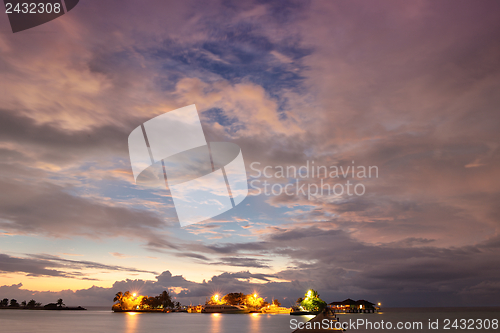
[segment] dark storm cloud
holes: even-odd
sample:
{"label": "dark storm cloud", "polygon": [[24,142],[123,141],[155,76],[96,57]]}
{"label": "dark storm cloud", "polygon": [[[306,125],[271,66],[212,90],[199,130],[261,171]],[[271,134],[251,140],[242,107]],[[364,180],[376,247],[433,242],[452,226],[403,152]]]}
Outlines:
{"label": "dark storm cloud", "polygon": [[[114,125],[107,124],[88,129],[76,130],[65,130],[55,121],[51,123],[37,123],[33,118],[10,110],[0,109],[0,142],[9,143],[14,143],[23,150],[15,155],[19,161],[22,151],[30,153],[39,161],[45,161],[56,164],[63,164],[91,156],[97,157],[107,153],[112,153],[125,156],[128,154],[127,139],[130,129],[134,128],[134,123],[141,124],[140,120],[133,120],[127,124],[119,122]],[[12,151],[1,158],[7,158],[16,154]]]}
{"label": "dark storm cloud", "polygon": [[251,251],[258,251],[263,250],[266,248],[264,243],[237,243],[236,244],[230,243],[226,243],[218,245],[210,245],[204,246],[206,249],[213,253],[227,254],[231,253],[235,253],[242,250]]}
{"label": "dark storm cloud", "polygon": [[34,182],[28,183],[4,179],[0,181],[0,186],[3,190],[0,195],[0,228],[9,232],[19,234],[38,234],[53,237],[61,237],[65,235],[80,235],[93,238],[100,237],[135,236],[150,242],[161,241],[165,248],[178,248],[170,242],[162,239],[152,230],[163,230],[166,226],[165,222],[154,213],[121,207],[109,206],[96,201],[73,195],[64,187],[45,182],[38,183]]}
{"label": "dark storm cloud", "polygon": [[32,255],[25,257],[15,257],[4,254],[0,254],[0,271],[5,272],[20,273],[24,273],[28,276],[47,276],[73,278],[89,280],[95,280],[80,271],[84,269],[97,269],[111,271],[115,271],[136,272],[158,274],[154,272],[134,269],[121,266],[111,265],[107,265],[90,261],[81,261],[64,259],[56,256],[42,254]]}
{"label": "dark storm cloud", "polygon": [[[425,305],[424,301],[418,294],[424,289],[429,301],[432,300],[441,305],[452,305],[468,294],[470,304],[480,304],[497,305],[500,288],[496,288],[500,274],[500,260],[497,255],[498,239],[471,246],[444,248],[438,247],[434,240],[410,238],[405,239],[399,242],[383,244],[370,244],[357,241],[348,233],[338,230],[327,230],[311,227],[305,228],[273,230],[269,233],[265,242],[238,244],[226,244],[225,248],[236,253],[258,248],[263,254],[284,256],[290,259],[290,267],[276,274],[280,278],[297,282],[304,287],[313,287],[319,289],[328,298],[349,297],[353,296],[370,298],[366,295],[386,300],[386,304],[404,305],[405,301],[394,296],[395,289],[414,300],[414,305]],[[488,297],[483,294],[474,294],[475,286],[487,286],[488,282],[492,288]]]}
{"label": "dark storm cloud", "polygon": [[238,257],[220,257],[221,261],[210,263],[213,265],[224,265],[240,267],[257,268],[272,268],[265,262],[269,262],[271,260],[263,259],[248,258]]}
{"label": "dark storm cloud", "polygon": [[115,271],[123,271],[144,273],[157,274],[159,273],[153,271],[139,270],[133,268],[129,268],[121,266],[101,264],[97,262],[82,260],[72,260],[66,259],[51,255],[43,254],[28,254],[28,256],[32,258],[37,259],[44,261],[55,262],[59,262],[69,268],[76,268],[83,269],[81,268],[99,269]]}

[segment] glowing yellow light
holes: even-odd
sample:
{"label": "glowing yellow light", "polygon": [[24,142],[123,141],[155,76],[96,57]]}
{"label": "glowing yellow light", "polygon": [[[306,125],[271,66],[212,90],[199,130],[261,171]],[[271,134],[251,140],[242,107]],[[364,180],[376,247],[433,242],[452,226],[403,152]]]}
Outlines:
{"label": "glowing yellow light", "polygon": [[378,306],[381,306],[381,303],[379,301]]}
{"label": "glowing yellow light", "polygon": [[214,297],[215,300],[218,300],[219,296],[218,294],[215,294]]}
{"label": "glowing yellow light", "polygon": [[135,293],[133,293],[132,296],[135,297],[138,295]]}
{"label": "glowing yellow light", "polygon": [[256,293],[253,295],[255,299],[256,298],[257,298],[258,295]]}
{"label": "glowing yellow light", "polygon": [[137,314],[137,312],[127,312],[128,315],[132,315],[132,316]]}
{"label": "glowing yellow light", "polygon": [[307,293],[307,297],[311,297],[312,295],[312,290],[309,290]]}

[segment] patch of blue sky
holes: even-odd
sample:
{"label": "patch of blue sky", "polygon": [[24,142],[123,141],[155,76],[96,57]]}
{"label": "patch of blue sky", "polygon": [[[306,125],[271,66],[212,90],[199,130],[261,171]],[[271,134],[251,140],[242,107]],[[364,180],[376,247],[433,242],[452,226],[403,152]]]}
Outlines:
{"label": "patch of blue sky", "polygon": [[276,207],[271,205],[267,202],[272,197],[263,194],[255,196],[250,195],[242,202],[234,208],[214,218],[214,220],[241,221],[236,223],[244,225],[254,222],[261,222],[267,225],[277,225],[289,223],[291,222],[285,213],[296,209],[298,207],[291,208],[284,206]]}
{"label": "patch of blue sky", "polygon": [[[228,134],[233,134],[246,127],[244,123],[238,121],[238,118],[234,117],[228,117],[227,113],[223,109],[219,108],[212,108],[202,112],[202,127],[204,123],[212,124],[216,123],[220,124]],[[210,138],[207,137],[207,140],[210,141]]]}
{"label": "patch of blue sky", "polygon": [[311,0],[257,0],[256,3],[261,4],[267,5],[268,14],[277,22],[281,24],[285,24],[288,23],[292,24],[305,14],[310,6]]}
{"label": "patch of blue sky", "polygon": [[[161,67],[164,71],[162,80],[165,88],[172,89],[173,83],[165,84],[165,76],[174,81],[179,80],[182,76],[191,77],[197,77],[203,80],[210,81],[214,75],[234,83],[238,83],[246,80],[263,87],[271,97],[275,98],[279,101],[283,90],[303,89],[302,83],[305,78],[302,72],[306,68],[301,59],[310,54],[312,50],[302,46],[298,41],[274,43],[265,36],[244,25],[243,27],[218,28],[209,41],[193,44],[183,44],[170,40],[166,40],[163,45],[155,49],[143,50],[144,56],[161,63]],[[282,53],[283,57],[275,56]]]}

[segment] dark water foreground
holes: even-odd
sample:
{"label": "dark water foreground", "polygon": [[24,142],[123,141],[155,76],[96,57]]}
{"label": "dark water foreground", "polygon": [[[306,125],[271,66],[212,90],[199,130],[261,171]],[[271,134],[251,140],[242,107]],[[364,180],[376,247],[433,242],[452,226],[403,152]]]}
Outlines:
{"label": "dark water foreground", "polygon": [[[88,307],[88,311],[30,311],[4,310],[0,311],[0,326],[4,332],[28,333],[51,333],[58,332],[87,333],[132,333],[167,332],[200,333],[289,333],[293,331],[290,327],[290,320],[294,319],[305,323],[313,316],[292,316],[285,314],[212,314],[168,313],[114,313],[110,310],[99,310]],[[426,308],[424,309],[386,309],[378,314],[344,314],[337,315],[341,322],[355,322],[359,320],[368,321],[372,323],[391,322],[393,326],[392,330],[384,329],[367,329],[365,325],[354,328],[348,328],[346,332],[378,332],[399,331],[393,327],[399,323],[422,323],[423,327],[400,331],[413,332],[500,332],[500,328],[494,329],[491,324],[494,319],[500,320],[500,308]],[[486,322],[489,319],[490,328],[460,329],[460,319]],[[439,329],[428,329],[428,323],[438,321]],[[449,329],[445,330],[444,326],[446,320],[450,321]],[[452,327],[452,322],[457,319],[458,328]]]}
{"label": "dark water foreground", "polygon": [[[110,310],[100,311],[92,310],[89,306],[87,311],[66,312],[48,311],[26,311],[6,310],[0,311],[0,325],[5,332],[28,333],[51,333],[58,332],[87,333],[131,333],[168,332],[191,333],[247,333],[267,332],[274,333],[290,333],[290,317],[296,317],[285,314],[207,314],[197,313],[193,314],[187,313],[114,313]],[[301,321],[308,321],[311,317],[297,317]]]}

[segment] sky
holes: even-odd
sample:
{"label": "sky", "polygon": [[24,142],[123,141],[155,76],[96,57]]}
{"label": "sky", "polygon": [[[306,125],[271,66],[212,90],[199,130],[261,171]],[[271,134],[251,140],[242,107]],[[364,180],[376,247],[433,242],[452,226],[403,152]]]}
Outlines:
{"label": "sky", "polygon": [[[62,297],[68,305],[111,305],[114,293],[129,290],[152,296],[166,289],[182,304],[198,304],[214,293],[253,292],[288,306],[313,287],[327,303],[350,298],[381,302],[383,306],[459,306],[500,305],[500,130],[500,2],[494,1],[297,1],[182,1],[82,0],[71,12],[43,25],[13,35],[6,15],[0,15],[0,297],[52,302]],[[128,153],[128,134],[147,120],[190,104],[196,105],[207,141],[235,142],[242,150],[250,189],[248,197],[235,208],[208,220],[180,228],[170,191],[146,188],[135,183]],[[356,174],[339,171],[339,175],[279,174],[280,167],[314,171],[313,163],[330,171],[356,168]],[[317,186],[331,185],[346,189],[348,180],[359,193],[310,193]],[[373,167],[369,177],[357,171]],[[290,193],[278,191],[289,183]],[[268,196],[264,192],[263,181],[268,181]]]}

